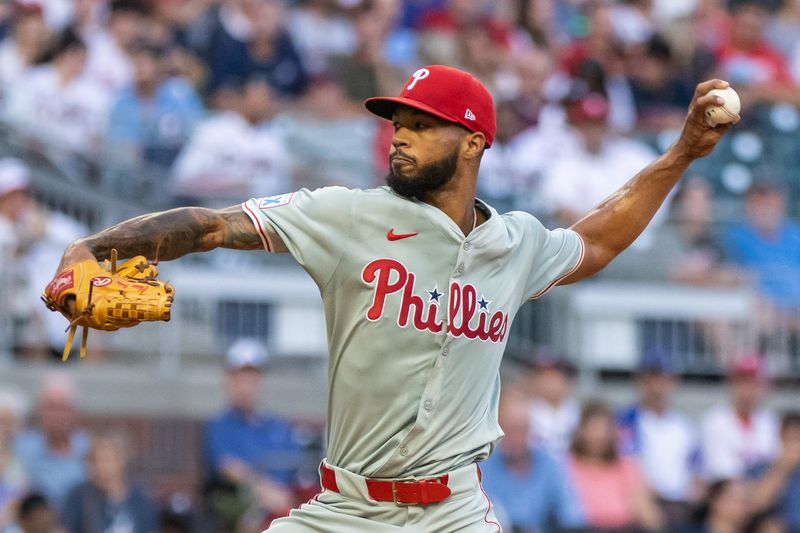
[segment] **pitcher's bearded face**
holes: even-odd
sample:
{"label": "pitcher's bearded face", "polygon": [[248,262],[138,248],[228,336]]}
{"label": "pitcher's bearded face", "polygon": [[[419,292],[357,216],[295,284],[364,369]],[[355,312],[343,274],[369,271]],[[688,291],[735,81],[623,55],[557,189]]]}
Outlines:
{"label": "pitcher's bearded face", "polygon": [[456,173],[459,157],[458,148],[454,148],[451,153],[440,159],[427,164],[421,165],[412,157],[403,153],[399,150],[393,153],[390,159],[390,166],[389,173],[386,177],[386,181],[390,188],[396,193],[407,198],[415,198],[424,202],[431,193],[442,189],[453,179]]}

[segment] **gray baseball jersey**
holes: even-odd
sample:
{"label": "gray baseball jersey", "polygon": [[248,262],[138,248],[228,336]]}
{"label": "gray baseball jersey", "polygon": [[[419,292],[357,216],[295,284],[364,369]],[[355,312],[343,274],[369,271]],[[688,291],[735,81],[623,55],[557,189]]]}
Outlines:
{"label": "gray baseball jersey", "polygon": [[391,478],[438,475],[487,457],[502,433],[496,420],[500,388],[499,367],[513,317],[524,302],[538,297],[580,266],[584,248],[578,233],[565,229],[548,230],[529,213],[513,212],[501,215],[479,200],[475,204],[489,219],[466,236],[455,222],[434,206],[398,196],[387,187],[365,190],[332,187],[250,200],[241,205],[259,231],[266,251],[291,253],[319,286],[324,304],[329,348],[328,463],[363,476]]}

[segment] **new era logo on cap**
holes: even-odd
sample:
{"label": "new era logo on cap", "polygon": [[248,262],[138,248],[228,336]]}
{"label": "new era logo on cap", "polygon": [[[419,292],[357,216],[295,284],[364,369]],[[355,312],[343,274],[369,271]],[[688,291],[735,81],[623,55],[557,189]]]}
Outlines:
{"label": "new era logo on cap", "polygon": [[396,107],[401,104],[463,126],[469,131],[482,133],[486,139],[486,147],[491,146],[496,132],[495,114],[492,96],[483,84],[469,73],[450,67],[439,65],[429,65],[414,72],[409,79],[398,97],[378,97],[369,99],[364,103],[367,109],[378,116],[391,120]]}

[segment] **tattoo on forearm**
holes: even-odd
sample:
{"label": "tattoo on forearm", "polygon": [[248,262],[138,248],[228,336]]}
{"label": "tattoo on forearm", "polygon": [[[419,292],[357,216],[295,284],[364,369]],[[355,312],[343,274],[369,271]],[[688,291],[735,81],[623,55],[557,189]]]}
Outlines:
{"label": "tattoo on forearm", "polygon": [[111,250],[115,248],[122,259],[142,255],[151,260],[172,260],[193,252],[207,251],[219,247],[243,249],[256,249],[261,247],[261,241],[252,223],[247,216],[237,205],[223,210],[216,210],[194,207],[175,209],[163,212],[145,215],[123,222],[84,239],[84,243],[99,261],[110,257]]}
{"label": "tattoo on forearm", "polygon": [[258,249],[262,249],[263,245],[261,238],[256,229],[253,222],[239,206],[233,206],[218,212],[222,222],[220,229],[222,233],[219,246],[225,248],[251,250]]}

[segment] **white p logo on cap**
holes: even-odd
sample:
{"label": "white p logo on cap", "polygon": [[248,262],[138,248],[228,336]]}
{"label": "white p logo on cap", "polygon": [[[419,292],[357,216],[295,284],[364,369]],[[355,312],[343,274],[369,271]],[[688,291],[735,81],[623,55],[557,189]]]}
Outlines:
{"label": "white p logo on cap", "polygon": [[413,80],[406,88],[406,90],[410,90],[414,88],[414,87],[418,81],[426,79],[430,74],[430,70],[423,68],[416,71],[412,76]]}

